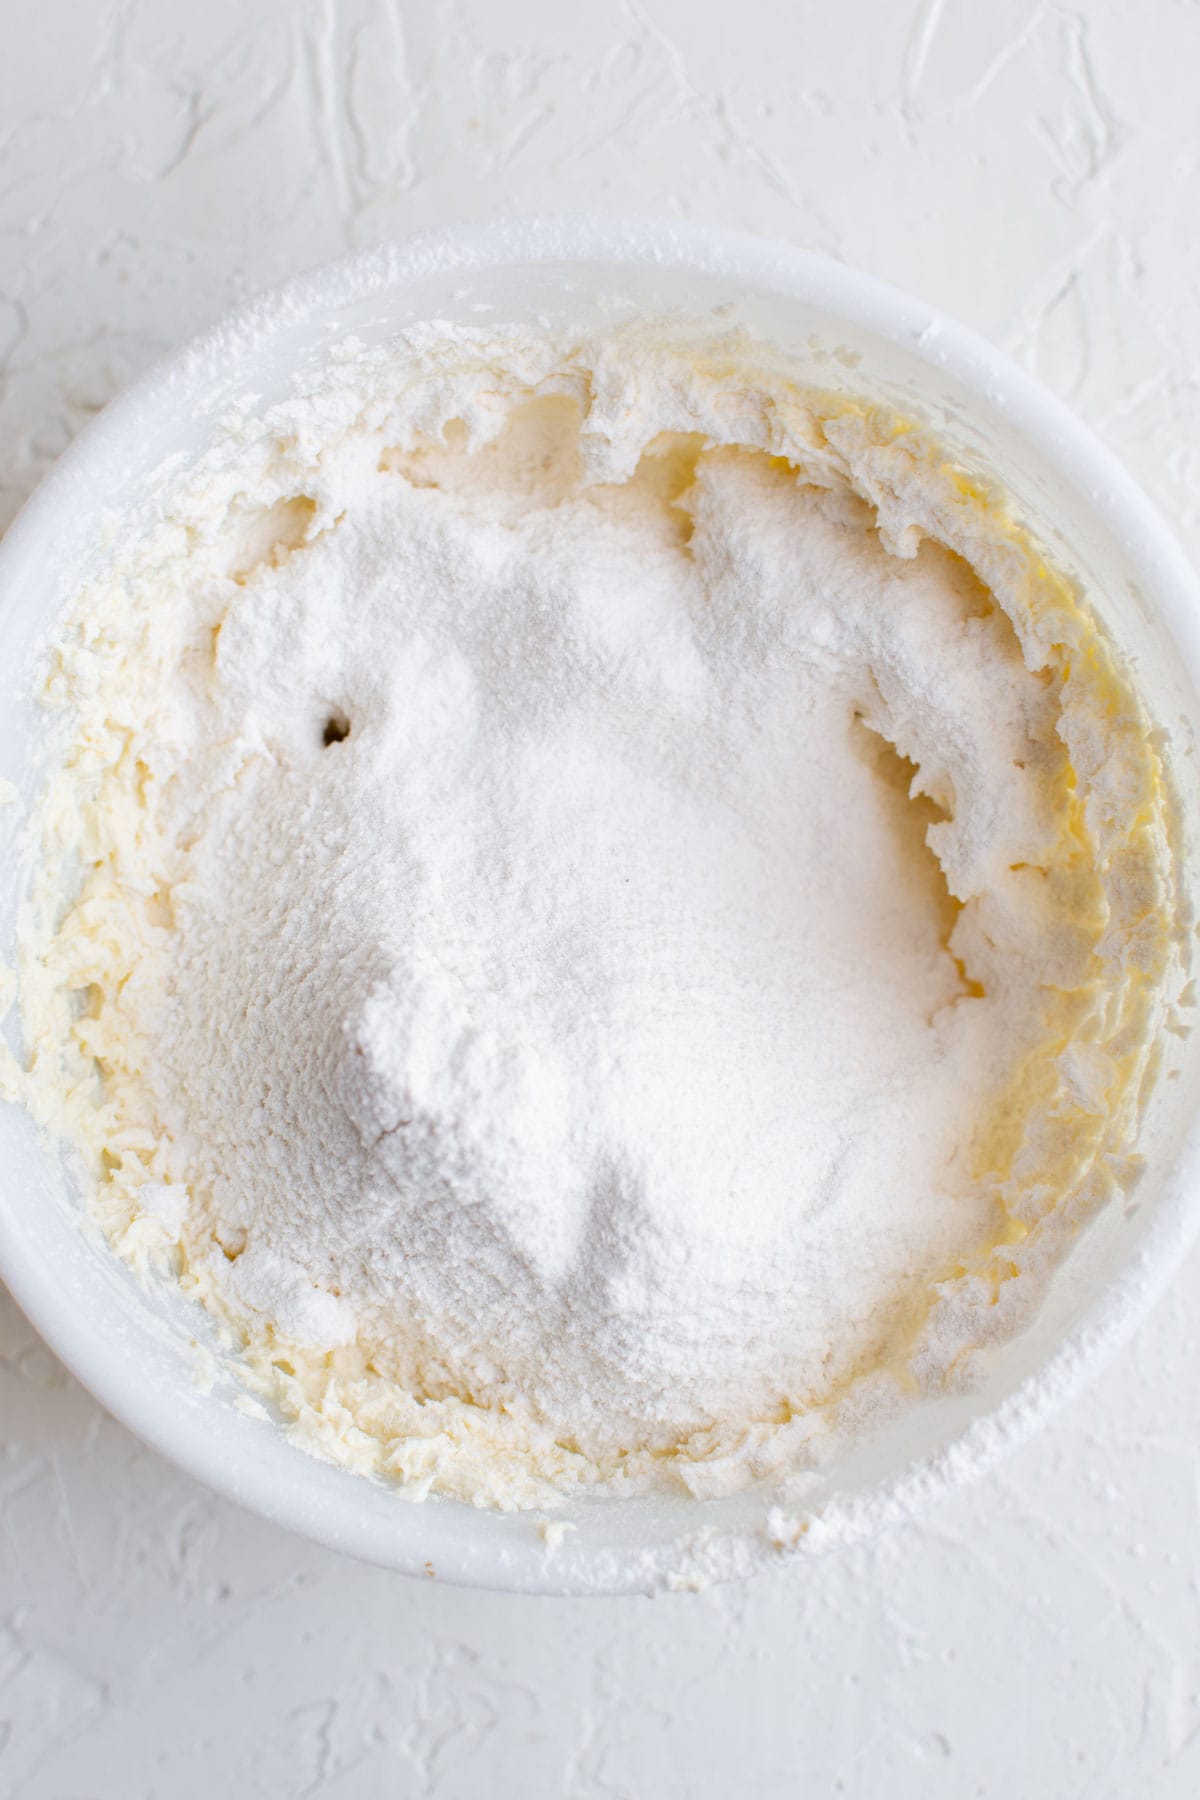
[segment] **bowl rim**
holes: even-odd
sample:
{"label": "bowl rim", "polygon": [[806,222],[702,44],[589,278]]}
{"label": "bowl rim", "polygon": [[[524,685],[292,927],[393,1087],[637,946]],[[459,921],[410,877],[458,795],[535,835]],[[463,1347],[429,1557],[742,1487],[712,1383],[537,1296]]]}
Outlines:
{"label": "bowl rim", "polygon": [[[302,317],[435,275],[565,262],[681,268],[806,303],[916,355],[978,396],[1086,494],[1139,573],[1193,683],[1200,693],[1200,582],[1169,527],[1121,463],[1065,405],[991,343],[935,308],[862,271],[785,242],[717,227],[584,214],[531,216],[437,227],[313,268],[245,303],[150,367],[85,426],[30,496],[0,542],[0,600],[24,557],[54,528],[56,512],[81,473],[102,464],[164,406],[177,409],[211,380],[212,355],[234,343],[242,361]],[[348,1506],[333,1508],[240,1456],[187,1411],[169,1406],[123,1355],[73,1310],[31,1233],[24,1234],[0,1193],[0,1277],[25,1315],[66,1367],[114,1417],[179,1468],[223,1496],[317,1543],[405,1573],[428,1573],[419,1506],[405,1507],[402,1532]],[[882,1506],[891,1520],[909,1517],[985,1470],[1040,1425],[1108,1359],[1146,1315],[1200,1229],[1200,1126],[1175,1160],[1142,1241],[1055,1348],[1013,1392],[948,1443],[861,1494],[836,1498],[826,1515],[832,1528],[803,1547],[843,1546],[875,1536]],[[438,1539],[438,1578],[480,1587],[544,1594],[623,1593],[662,1584],[640,1554],[604,1551],[601,1569],[581,1545],[549,1555],[536,1533],[499,1555],[488,1550],[485,1530],[454,1554]],[[744,1567],[777,1555],[763,1539]]]}

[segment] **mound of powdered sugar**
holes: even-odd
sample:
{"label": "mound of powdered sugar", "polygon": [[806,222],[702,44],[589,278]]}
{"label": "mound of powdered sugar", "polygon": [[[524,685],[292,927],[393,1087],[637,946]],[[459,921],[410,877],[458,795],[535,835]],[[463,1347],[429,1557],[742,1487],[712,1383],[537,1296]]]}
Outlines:
{"label": "mound of powdered sugar", "polygon": [[[1103,656],[1069,688],[1061,646],[1100,641],[1062,582],[1035,593],[1022,540],[954,488],[935,459],[853,409],[787,411],[763,375],[718,373],[661,347],[576,347],[433,332],[388,358],[352,357],[296,402],[230,433],[178,499],[173,521],[90,606],[104,725],[124,745],[99,787],[107,861],[59,932],[79,986],[89,943],[107,945],[102,1003],[74,1038],[106,1077],[107,1204],[119,1235],[176,1239],[184,1281],[233,1325],[259,1379],[326,1452],[504,1505],[583,1481],[731,1486],[804,1453],[812,1423],[866,1374],[906,1366],[938,1381],[974,1342],[1021,1313],[1015,1276],[1044,1266],[1056,1216],[1104,1198],[1109,1127],[1124,1143],[1166,950],[1166,828],[1127,845],[1133,813],[1161,805],[1147,732]],[[1152,1006],[1130,1032],[1129,984]],[[65,652],[78,705],[83,649]]]}

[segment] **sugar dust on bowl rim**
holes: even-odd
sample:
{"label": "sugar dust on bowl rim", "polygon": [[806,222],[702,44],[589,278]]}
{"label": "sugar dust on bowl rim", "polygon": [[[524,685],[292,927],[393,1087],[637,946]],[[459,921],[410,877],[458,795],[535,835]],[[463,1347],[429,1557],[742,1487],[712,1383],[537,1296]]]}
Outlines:
{"label": "sugar dust on bowl rim", "polygon": [[82,435],[0,545],[0,652],[12,689],[0,750],[17,801],[4,809],[4,955],[13,968],[0,1269],[46,1340],[117,1417],[214,1488],[319,1541],[407,1571],[486,1586],[573,1594],[693,1586],[862,1539],[968,1477],[1045,1415],[1121,1339],[1174,1266],[1193,1229],[1197,1052],[1191,1047],[1197,638],[1195,583],[1161,523],[1101,447],[997,353],[917,303],[792,249],[726,234],[588,220],[533,221],[431,234],[319,272],[256,303],[135,386]]}

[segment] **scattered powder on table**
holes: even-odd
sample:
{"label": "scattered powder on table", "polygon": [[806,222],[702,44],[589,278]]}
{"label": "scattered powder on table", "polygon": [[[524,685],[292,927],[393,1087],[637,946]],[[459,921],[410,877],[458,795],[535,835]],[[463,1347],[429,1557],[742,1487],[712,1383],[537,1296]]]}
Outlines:
{"label": "scattered powder on table", "polygon": [[314,1449],[404,1483],[507,1507],[579,1489],[730,1491],[773,1472],[785,1485],[835,1434],[968,1373],[977,1348],[1019,1327],[1077,1226],[1114,1191],[1136,1130],[1154,1031],[1178,971],[1170,808],[1148,726],[1118,663],[1084,606],[1012,520],[907,424],[863,405],[799,390],[752,344],[676,347],[647,328],[594,344],[431,327],[373,352],[352,346],[286,403],[233,423],[172,497],[164,524],[127,546],[62,627],[47,692],[72,723],[42,810],[43,860],[27,928],[21,990],[34,1059],[26,1095],[84,1149],[100,1214],[125,1255],[165,1266],[222,1320],[248,1380]]}

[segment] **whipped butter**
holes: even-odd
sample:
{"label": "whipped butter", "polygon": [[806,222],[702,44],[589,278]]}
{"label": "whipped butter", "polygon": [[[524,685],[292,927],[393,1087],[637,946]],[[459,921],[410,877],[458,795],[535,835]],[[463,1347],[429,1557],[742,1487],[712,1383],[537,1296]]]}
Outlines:
{"label": "whipped butter", "polygon": [[1136,1180],[1139,1121],[1156,1071],[1156,1036],[1186,974],[1172,802],[1144,706],[1088,603],[989,487],[890,410],[797,385],[776,357],[742,337],[687,345],[649,326],[592,342],[429,326],[378,350],[350,345],[283,404],[231,420],[150,528],[131,533],[57,630],[44,687],[63,734],[39,813],[40,858],[24,924],[19,989],[31,1065],[17,1080],[25,1102],[81,1151],[91,1205],[119,1252],[206,1307],[242,1379],[308,1448],[401,1485],[506,1507],[544,1505],[574,1491],[726,1493],[770,1477],[786,1497],[841,1439],[972,1375],[978,1359],[1027,1321],[1078,1230]]}

